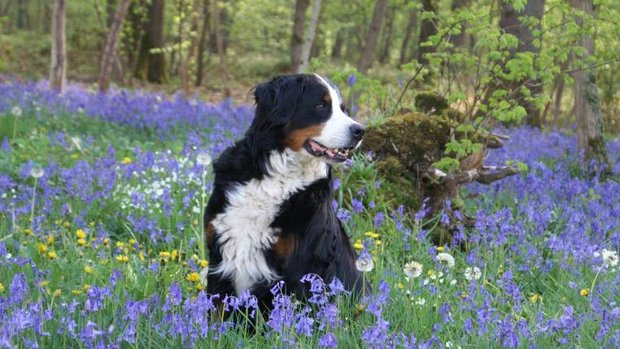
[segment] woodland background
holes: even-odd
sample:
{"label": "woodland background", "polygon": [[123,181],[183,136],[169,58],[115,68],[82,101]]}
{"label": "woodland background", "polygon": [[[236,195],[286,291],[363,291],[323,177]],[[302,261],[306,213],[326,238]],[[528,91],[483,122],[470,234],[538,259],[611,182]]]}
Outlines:
{"label": "woodland background", "polygon": [[[349,102],[377,112],[393,112],[398,108],[411,106],[416,91],[432,90],[466,113],[470,121],[483,114],[502,121],[525,122],[534,125],[564,126],[572,124],[580,114],[586,119],[597,119],[589,132],[600,132],[603,122],[607,131],[618,131],[618,82],[615,78],[620,58],[620,3],[612,0],[517,0],[513,1],[475,0],[370,1],[364,0],[331,1],[311,0],[79,0],[0,0],[0,73],[34,80],[49,75],[54,5],[62,4],[62,14],[66,19],[64,34],[66,76],[71,80],[101,83],[105,89],[109,81],[122,86],[143,86],[147,84],[163,84],[164,89],[203,93],[214,98],[230,95],[244,97],[252,85],[277,74],[306,71],[319,71],[356,90]],[[592,109],[597,116],[592,116],[578,108]],[[112,43],[106,50],[106,40]]]}

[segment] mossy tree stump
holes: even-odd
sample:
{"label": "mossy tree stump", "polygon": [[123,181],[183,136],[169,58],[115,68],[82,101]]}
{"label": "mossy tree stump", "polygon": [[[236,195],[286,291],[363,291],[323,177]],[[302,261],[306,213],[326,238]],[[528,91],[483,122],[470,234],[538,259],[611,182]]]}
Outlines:
{"label": "mossy tree stump", "polygon": [[[424,204],[427,219],[439,213],[446,213],[450,219],[449,223],[434,231],[432,237],[433,241],[439,244],[451,241],[452,232],[460,223],[470,227],[475,221],[463,215],[455,215],[455,210],[460,210],[464,203],[459,194],[460,186],[473,181],[487,184],[517,173],[518,169],[510,166],[500,167],[488,166],[484,164],[485,154],[490,149],[502,147],[505,136],[482,132],[456,132],[461,122],[458,112],[441,108],[418,108],[432,112],[441,112],[440,116],[411,112],[405,112],[393,116],[376,125],[368,125],[363,145],[365,150],[373,152],[377,171],[387,180],[384,184],[384,193],[387,198],[393,198],[396,202],[405,204],[409,209],[420,210]],[[479,146],[472,152],[459,157],[446,151],[446,144],[467,139]],[[455,167],[448,171],[438,169],[434,164],[449,156],[454,157]]]}

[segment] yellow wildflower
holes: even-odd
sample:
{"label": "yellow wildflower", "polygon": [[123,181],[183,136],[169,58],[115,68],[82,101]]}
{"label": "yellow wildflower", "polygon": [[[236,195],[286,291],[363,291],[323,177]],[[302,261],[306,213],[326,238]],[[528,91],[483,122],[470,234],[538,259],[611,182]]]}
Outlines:
{"label": "yellow wildflower", "polygon": [[45,255],[45,254],[48,250],[48,248],[46,244],[40,243],[38,246],[38,251],[40,255]]}
{"label": "yellow wildflower", "polygon": [[91,285],[89,284],[84,284],[83,286],[83,290],[86,291],[88,291],[91,287]]}
{"label": "yellow wildflower", "polygon": [[171,255],[170,255],[172,260],[177,260],[179,255],[178,251],[176,249],[172,251]]}
{"label": "yellow wildflower", "polygon": [[105,238],[104,238],[102,242],[104,246],[106,246],[110,243],[110,239],[107,237]]}
{"label": "yellow wildflower", "polygon": [[116,255],[116,260],[121,263],[127,263],[128,261],[128,256],[126,255],[118,255],[117,257]]}
{"label": "yellow wildflower", "polygon": [[54,291],[52,295],[54,296],[52,297],[59,297],[62,293],[61,289],[57,289],[55,290]]}
{"label": "yellow wildflower", "polygon": [[404,289],[404,285],[402,283],[398,283],[396,286],[397,288],[401,290]]}
{"label": "yellow wildflower", "polygon": [[376,239],[380,237],[381,236],[377,233],[369,231],[365,233],[365,236],[373,239]]}
{"label": "yellow wildflower", "polygon": [[589,290],[584,288],[580,290],[579,294],[583,297],[587,297],[589,294]]}
{"label": "yellow wildflower", "polygon": [[170,253],[166,251],[163,251],[159,253],[159,256],[162,262],[168,262],[168,261],[170,257]]}
{"label": "yellow wildflower", "polygon": [[125,244],[123,243],[125,242],[117,241],[115,245],[117,249],[118,248],[120,249],[124,248]]}
{"label": "yellow wildflower", "polygon": [[81,238],[77,240],[78,245],[83,246],[85,246],[87,243],[86,239],[82,238]]}
{"label": "yellow wildflower", "polygon": [[67,221],[64,221],[63,223],[63,227],[68,228],[70,225],[71,224]]}
{"label": "yellow wildflower", "polygon": [[381,246],[382,245],[382,241],[380,240],[376,240],[375,242],[377,246]]}
{"label": "yellow wildflower", "polygon": [[202,258],[199,262],[199,266],[203,268],[208,266],[209,264],[207,260],[203,259]]}
{"label": "yellow wildflower", "polygon": [[145,259],[143,251],[140,251],[138,255],[139,259],[142,261],[146,260]]}
{"label": "yellow wildflower", "polygon": [[80,239],[85,239],[86,237],[86,233],[81,229],[77,229],[76,234],[76,236]]}
{"label": "yellow wildflower", "polygon": [[443,246],[439,246],[436,248],[437,252],[443,252],[445,249],[445,247]]}
{"label": "yellow wildflower", "polygon": [[129,157],[124,157],[121,162],[124,164],[128,164],[132,163],[132,159]]}
{"label": "yellow wildflower", "polygon": [[353,246],[355,249],[359,250],[363,249],[364,246],[363,245],[361,241],[361,240],[357,239]]}
{"label": "yellow wildflower", "polygon": [[32,230],[29,228],[28,228],[24,229],[25,236],[26,235],[32,235]]}
{"label": "yellow wildflower", "polygon": [[49,282],[45,280],[43,280],[39,282],[39,287],[44,288],[48,286]]}
{"label": "yellow wildflower", "polygon": [[1,282],[0,284],[0,292],[3,292],[5,289],[3,284]]}
{"label": "yellow wildflower", "polygon": [[542,299],[543,299],[541,295],[537,293],[532,293],[529,298],[532,303],[536,303],[542,301]]}
{"label": "yellow wildflower", "polygon": [[48,258],[52,259],[52,260],[57,258],[57,256],[56,252],[52,251],[51,251],[47,253],[48,257]]}
{"label": "yellow wildflower", "polygon": [[47,238],[46,242],[48,245],[52,245],[55,241],[55,237],[51,235],[50,234]]}
{"label": "yellow wildflower", "polygon": [[93,267],[89,266],[85,266],[84,268],[84,272],[85,272],[89,274],[93,273],[94,270]]}
{"label": "yellow wildflower", "polygon": [[77,295],[79,295],[83,293],[83,291],[79,289],[74,289],[73,291],[72,289],[72,294]]}
{"label": "yellow wildflower", "polygon": [[201,291],[205,288],[204,287],[201,283],[197,283],[196,285],[196,289],[199,291]]}
{"label": "yellow wildflower", "polygon": [[196,272],[190,272],[186,277],[187,280],[191,282],[198,282],[200,279],[200,275]]}
{"label": "yellow wildflower", "polygon": [[73,154],[72,154],[69,156],[73,159],[77,159],[79,158],[79,154],[75,153]]}

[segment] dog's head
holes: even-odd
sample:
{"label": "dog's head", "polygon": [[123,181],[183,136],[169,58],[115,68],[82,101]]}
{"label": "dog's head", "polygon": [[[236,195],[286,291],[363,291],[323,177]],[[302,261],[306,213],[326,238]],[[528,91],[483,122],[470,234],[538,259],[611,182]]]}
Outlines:
{"label": "dog's head", "polygon": [[338,88],[330,80],[315,74],[299,74],[277,77],[268,82],[262,83],[255,88],[254,93],[257,106],[256,116],[250,129],[259,130],[269,130],[276,134],[276,146],[280,149],[288,148],[304,156],[316,157],[331,162],[341,162],[347,159],[351,151],[360,145],[364,131],[363,127],[347,115],[342,96]]}

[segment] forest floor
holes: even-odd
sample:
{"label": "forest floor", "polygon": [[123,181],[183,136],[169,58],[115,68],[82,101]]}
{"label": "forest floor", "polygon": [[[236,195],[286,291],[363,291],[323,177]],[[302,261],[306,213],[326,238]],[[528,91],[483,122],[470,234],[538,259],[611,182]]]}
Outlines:
{"label": "forest floor", "polygon": [[[620,347],[620,272],[618,262],[620,239],[620,138],[607,143],[615,167],[611,179],[583,178],[574,135],[566,131],[541,131],[525,127],[501,130],[512,137],[503,148],[493,152],[487,162],[501,164],[515,160],[528,164],[528,171],[488,186],[472,185],[465,190],[479,194],[466,201],[465,212],[478,220],[474,228],[462,228],[456,236],[464,248],[432,245],[427,237],[440,221],[421,222],[414,209],[381,200],[381,180],[366,156],[359,153],[349,165],[337,168],[336,208],[359,252],[367,250],[375,265],[363,274],[376,292],[352,301],[333,280],[308,279],[316,295],[306,304],[282,295],[276,298],[276,311],[257,315],[253,298],[248,294],[225,301],[243,317],[258,317],[256,334],[249,333],[243,323],[218,320],[200,273],[208,266],[201,225],[204,206],[212,187],[211,168],[196,160],[203,153],[215,158],[245,131],[252,117],[253,105],[226,100],[215,103],[159,93],[113,90],[105,96],[90,92],[81,85],[71,84],[63,97],[50,92],[40,84],[17,84],[0,81],[0,346],[38,347],[180,347],[439,347],[453,348],[532,347]],[[352,182],[366,180],[363,190],[350,190]]]}

